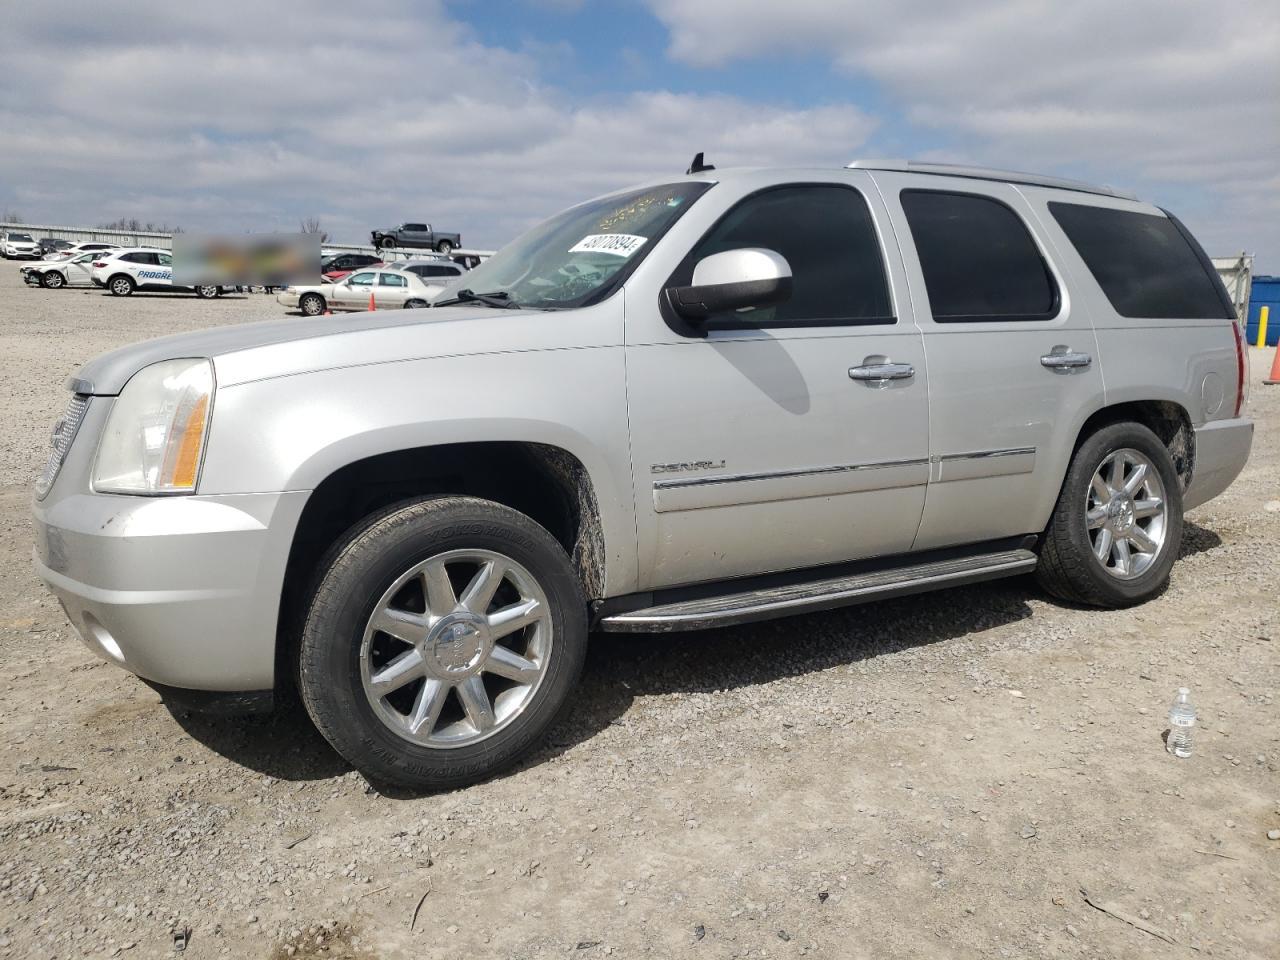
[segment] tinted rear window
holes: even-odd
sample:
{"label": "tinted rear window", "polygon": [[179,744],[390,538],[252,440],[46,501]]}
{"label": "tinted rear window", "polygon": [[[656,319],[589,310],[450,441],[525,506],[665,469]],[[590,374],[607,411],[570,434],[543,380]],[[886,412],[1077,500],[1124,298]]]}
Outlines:
{"label": "tinted rear window", "polygon": [[1218,278],[1209,276],[1198,253],[1172,220],[1165,216],[1053,201],[1047,205],[1119,315],[1129,318],[1176,319],[1228,318],[1218,287]]}
{"label": "tinted rear window", "polygon": [[995,199],[982,195],[905,189],[900,197],[922,268],[933,318],[937,322],[970,322],[1050,319],[1056,312],[1058,298],[1055,283],[1023,221],[1010,207]]}

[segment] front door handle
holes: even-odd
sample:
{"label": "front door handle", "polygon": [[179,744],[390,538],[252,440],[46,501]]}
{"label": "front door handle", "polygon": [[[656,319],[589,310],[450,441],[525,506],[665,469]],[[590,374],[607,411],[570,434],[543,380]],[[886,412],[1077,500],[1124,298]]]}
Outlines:
{"label": "front door handle", "polygon": [[1084,368],[1090,366],[1093,358],[1087,353],[1075,352],[1064,346],[1058,345],[1053,348],[1049,354],[1043,355],[1040,359],[1041,366],[1051,369]]}
{"label": "front door handle", "polygon": [[914,366],[906,363],[879,362],[865,364],[849,368],[848,374],[851,379],[862,381],[877,382],[909,379],[914,376]]}

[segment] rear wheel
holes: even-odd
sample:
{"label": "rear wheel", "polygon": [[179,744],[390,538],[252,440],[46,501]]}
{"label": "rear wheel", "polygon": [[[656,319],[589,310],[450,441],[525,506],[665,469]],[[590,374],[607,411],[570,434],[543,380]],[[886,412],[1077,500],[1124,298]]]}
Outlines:
{"label": "rear wheel", "polygon": [[299,307],[302,313],[307,316],[318,316],[324,313],[326,309],[326,303],[324,297],[315,293],[309,293],[302,296],[299,302]]}
{"label": "rear wheel", "polygon": [[312,601],[301,636],[298,680],[304,703],[319,730],[344,757],[371,778],[415,788],[443,789],[474,783],[508,766],[536,746],[564,706],[581,672],[587,641],[586,605],[573,566],[561,546],[540,525],[508,507],[475,498],[449,497],[415,502],[393,509],[355,532],[332,557]]}
{"label": "rear wheel", "polygon": [[406,309],[413,309],[424,308],[428,306],[426,301],[419,299],[411,299],[405,302],[404,307]]}
{"label": "rear wheel", "polygon": [[441,240],[436,247],[437,251],[443,254],[448,254],[455,248],[452,242],[445,240]]}
{"label": "rear wheel", "polygon": [[129,276],[121,274],[113,277],[108,284],[108,288],[113,295],[118,296],[129,296],[134,292],[135,288],[134,282]]}
{"label": "rear wheel", "polygon": [[1043,541],[1037,575],[1046,590],[1069,601],[1111,608],[1133,605],[1159,595],[1167,586],[1171,569],[1180,547],[1183,519],[1180,482],[1168,449],[1150,429],[1134,422],[1120,422],[1100,429],[1085,440],[1074,455]]}
{"label": "rear wheel", "polygon": [[50,289],[57,289],[63,287],[66,281],[63,275],[56,270],[48,270],[41,275],[41,285]]}

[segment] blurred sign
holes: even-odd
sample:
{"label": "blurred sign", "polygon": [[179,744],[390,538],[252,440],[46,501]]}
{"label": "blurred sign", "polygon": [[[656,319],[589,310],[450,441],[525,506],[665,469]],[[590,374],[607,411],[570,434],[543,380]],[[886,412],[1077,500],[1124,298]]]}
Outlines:
{"label": "blurred sign", "polygon": [[314,233],[274,234],[208,235],[180,233],[173,237],[173,283],[180,285],[254,285],[283,286],[291,284],[318,282],[320,274],[320,235]]}

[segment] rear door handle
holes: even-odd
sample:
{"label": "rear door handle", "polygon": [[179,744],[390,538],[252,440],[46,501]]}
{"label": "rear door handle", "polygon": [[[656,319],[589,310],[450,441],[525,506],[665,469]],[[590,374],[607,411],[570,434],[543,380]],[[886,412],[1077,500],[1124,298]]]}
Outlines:
{"label": "rear door handle", "polygon": [[1043,355],[1040,359],[1041,366],[1052,369],[1084,368],[1090,366],[1093,358],[1087,353],[1074,352],[1064,346],[1054,346],[1049,354]]}
{"label": "rear door handle", "polygon": [[914,368],[911,364],[903,363],[881,362],[861,365],[849,368],[848,373],[849,377],[854,380],[875,382],[910,379],[914,376]]}

